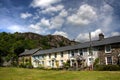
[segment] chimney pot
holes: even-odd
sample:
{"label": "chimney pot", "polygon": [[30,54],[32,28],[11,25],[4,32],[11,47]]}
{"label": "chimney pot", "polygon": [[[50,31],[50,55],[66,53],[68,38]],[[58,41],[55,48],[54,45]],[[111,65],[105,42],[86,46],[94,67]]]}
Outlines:
{"label": "chimney pot", "polygon": [[99,40],[103,40],[104,38],[104,37],[103,33],[100,33],[99,36]]}

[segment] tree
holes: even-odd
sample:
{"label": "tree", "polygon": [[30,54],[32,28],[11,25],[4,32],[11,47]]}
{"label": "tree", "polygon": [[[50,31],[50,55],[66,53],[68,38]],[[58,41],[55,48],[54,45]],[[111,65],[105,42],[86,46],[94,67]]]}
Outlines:
{"label": "tree", "polygon": [[16,62],[16,65],[18,65],[18,57],[20,53],[24,52],[25,49],[21,46],[18,47],[14,49],[14,53],[16,53],[16,55],[15,55],[13,60],[17,61]]}

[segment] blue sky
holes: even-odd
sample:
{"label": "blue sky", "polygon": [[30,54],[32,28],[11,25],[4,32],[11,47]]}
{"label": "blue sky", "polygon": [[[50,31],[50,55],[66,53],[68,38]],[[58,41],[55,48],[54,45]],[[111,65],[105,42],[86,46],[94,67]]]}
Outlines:
{"label": "blue sky", "polygon": [[61,35],[68,38],[72,40],[73,39],[80,42],[89,40],[89,32],[91,32],[92,38],[93,39],[98,39],[98,34],[100,33],[104,33],[105,37],[115,36],[120,35],[120,1],[118,0],[0,0],[0,32],[11,32],[9,33],[19,32],[23,33],[24,32],[32,32],[44,35],[50,34],[55,35]]}

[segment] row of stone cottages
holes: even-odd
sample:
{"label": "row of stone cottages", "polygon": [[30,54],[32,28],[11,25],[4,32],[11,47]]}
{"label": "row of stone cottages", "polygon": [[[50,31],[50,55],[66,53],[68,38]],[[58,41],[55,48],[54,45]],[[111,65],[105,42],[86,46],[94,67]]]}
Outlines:
{"label": "row of stone cottages", "polygon": [[[46,68],[50,67],[54,68],[61,67],[63,66],[63,62],[69,61],[71,67],[74,66],[80,67],[83,66],[83,67],[87,66],[91,66],[94,62],[97,57],[99,60],[99,64],[107,64],[105,65],[114,64],[112,65],[120,64],[120,36],[117,36],[106,38],[105,39],[103,34],[99,34],[99,40],[96,40],[89,42],[82,43],[75,45],[68,46],[56,48],[44,50],[36,49],[28,50],[24,52],[19,55],[19,62],[20,64],[23,63],[25,64],[27,61],[28,60],[30,61],[34,68],[35,67],[40,67],[38,66],[46,67]],[[92,46],[91,48],[89,47]]]}

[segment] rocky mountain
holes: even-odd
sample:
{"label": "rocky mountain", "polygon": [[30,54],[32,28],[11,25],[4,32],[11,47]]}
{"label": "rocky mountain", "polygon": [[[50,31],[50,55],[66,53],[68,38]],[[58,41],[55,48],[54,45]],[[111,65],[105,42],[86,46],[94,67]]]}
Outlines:
{"label": "rocky mountain", "polygon": [[18,33],[18,35],[22,37],[26,40],[35,40],[37,43],[37,47],[42,47],[43,49],[50,48],[55,48],[65,46],[77,44],[79,42],[72,41],[62,36],[58,35],[42,35],[34,33],[28,32],[26,33]]}

